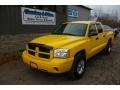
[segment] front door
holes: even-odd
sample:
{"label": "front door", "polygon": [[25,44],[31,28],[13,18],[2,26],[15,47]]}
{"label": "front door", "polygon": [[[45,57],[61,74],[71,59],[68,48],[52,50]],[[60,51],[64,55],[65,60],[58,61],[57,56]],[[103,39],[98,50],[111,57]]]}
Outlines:
{"label": "front door", "polygon": [[[99,44],[99,37],[98,37],[98,32],[97,32],[97,29],[95,24],[92,24],[89,26],[89,31],[88,31],[88,44],[87,44],[88,46],[87,46],[88,48],[87,48],[87,52],[88,54],[87,55],[88,55],[88,58],[91,57],[94,55],[99,51],[97,50],[98,44]],[[90,34],[93,34],[93,35],[90,35]],[[90,36],[89,35],[90,35]]]}

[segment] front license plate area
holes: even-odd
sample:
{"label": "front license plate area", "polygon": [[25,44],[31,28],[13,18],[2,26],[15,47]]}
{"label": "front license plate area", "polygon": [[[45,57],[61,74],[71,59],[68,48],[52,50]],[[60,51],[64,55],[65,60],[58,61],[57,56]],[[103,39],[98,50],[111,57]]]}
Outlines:
{"label": "front license plate area", "polygon": [[34,67],[34,68],[38,69],[38,67],[36,63],[32,62],[30,62],[30,67]]}

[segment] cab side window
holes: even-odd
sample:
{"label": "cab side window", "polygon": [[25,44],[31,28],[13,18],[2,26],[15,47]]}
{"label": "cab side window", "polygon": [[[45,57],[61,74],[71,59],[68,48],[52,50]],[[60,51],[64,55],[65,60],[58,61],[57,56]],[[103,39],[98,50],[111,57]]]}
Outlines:
{"label": "cab side window", "polygon": [[102,33],[103,31],[101,24],[96,24],[98,31],[98,33]]}
{"label": "cab side window", "polygon": [[89,30],[89,34],[97,34],[96,28],[95,24],[91,24]]}

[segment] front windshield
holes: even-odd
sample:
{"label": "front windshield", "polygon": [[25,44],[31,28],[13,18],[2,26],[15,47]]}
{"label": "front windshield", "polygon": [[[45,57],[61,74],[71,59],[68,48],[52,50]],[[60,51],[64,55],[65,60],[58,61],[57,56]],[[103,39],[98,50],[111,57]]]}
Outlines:
{"label": "front windshield", "polygon": [[87,25],[87,24],[73,23],[69,23],[71,24],[63,24],[58,27],[53,33],[54,34],[58,34],[71,35],[80,36],[84,36],[86,31]]}

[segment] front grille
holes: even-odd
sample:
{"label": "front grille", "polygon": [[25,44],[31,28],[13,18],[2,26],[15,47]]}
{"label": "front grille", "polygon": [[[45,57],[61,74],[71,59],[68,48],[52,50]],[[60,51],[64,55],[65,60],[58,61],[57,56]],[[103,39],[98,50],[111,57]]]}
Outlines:
{"label": "front grille", "polygon": [[38,46],[40,52],[50,53],[50,49],[48,48],[46,48],[42,46]]}
{"label": "front grille", "polygon": [[46,54],[39,53],[39,57],[49,59],[50,57],[50,55]]}
{"label": "front grille", "polygon": [[28,50],[28,53],[31,55],[35,56],[35,52]]}
{"label": "front grille", "polygon": [[[34,56],[37,55],[39,55],[37,57],[48,59],[50,59],[50,51],[52,48],[53,47],[49,46],[43,44],[29,43],[28,46],[28,52],[29,54]],[[37,49],[36,50],[36,48],[37,48]],[[36,54],[37,53],[39,54]]]}
{"label": "front grille", "polygon": [[28,48],[34,50],[35,50],[36,46],[36,45],[32,43],[28,43]]}

